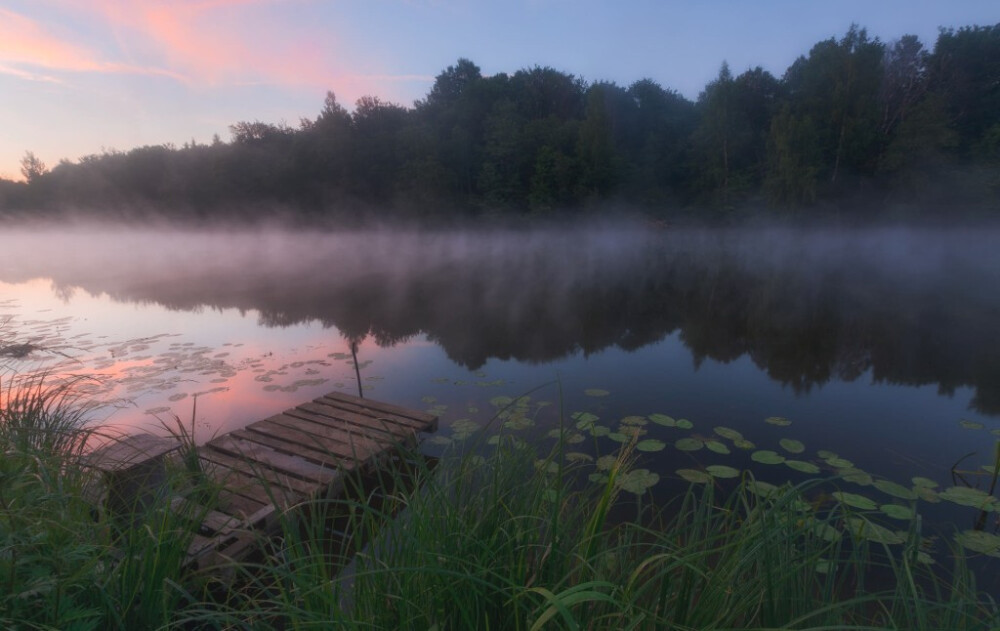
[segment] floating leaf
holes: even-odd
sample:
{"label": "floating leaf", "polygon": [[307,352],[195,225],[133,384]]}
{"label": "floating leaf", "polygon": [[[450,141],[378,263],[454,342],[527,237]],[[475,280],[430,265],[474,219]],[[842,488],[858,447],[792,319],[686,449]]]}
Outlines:
{"label": "floating leaf", "polygon": [[797,454],[804,452],[805,448],[804,444],[800,441],[793,439],[786,439],[788,438],[778,441],[781,447],[790,453]]}
{"label": "floating leaf", "polygon": [[874,510],[878,508],[878,505],[870,499],[861,495],[839,491],[832,493],[833,497],[843,504],[863,510]]}
{"label": "floating leaf", "polygon": [[777,493],[779,489],[779,487],[763,481],[753,480],[748,480],[745,485],[747,490],[757,496],[763,498],[769,497]]}
{"label": "floating leaf", "polygon": [[920,499],[929,503],[940,503],[941,500],[937,492],[933,489],[921,486],[915,486],[914,490]]}
{"label": "floating leaf", "polygon": [[970,421],[965,419],[959,420],[959,425],[964,429],[974,430],[983,429],[984,425],[979,422]]}
{"label": "floating leaf", "polygon": [[612,455],[606,455],[598,458],[595,464],[598,471],[606,471],[612,469],[617,461],[617,457]]}
{"label": "floating leaf", "polygon": [[930,488],[935,488],[940,485],[935,481],[925,477],[916,476],[911,480],[915,487]]}
{"label": "floating leaf", "polygon": [[863,486],[868,486],[873,483],[873,479],[871,475],[861,469],[853,468],[848,468],[839,470],[840,476],[846,481]]}
{"label": "floating leaf", "polygon": [[619,432],[612,432],[607,434],[608,438],[616,442],[625,443],[629,441],[631,437],[623,433]]}
{"label": "floating leaf", "polygon": [[937,494],[940,498],[957,504],[981,509],[991,504],[995,504],[997,500],[983,491],[966,487],[951,487]]}
{"label": "floating leaf", "polygon": [[610,393],[608,390],[595,388],[590,388],[585,390],[584,389],[584,394],[591,397],[604,397],[609,395]]}
{"label": "floating leaf", "polygon": [[706,467],[706,471],[712,476],[718,478],[733,478],[738,477],[740,473],[738,469],[724,465],[716,464]]}
{"label": "floating leaf", "polygon": [[572,419],[576,421],[576,428],[580,430],[589,430],[599,419],[599,417],[589,412],[576,412],[571,415]]}
{"label": "floating leaf", "polygon": [[854,463],[852,461],[837,457],[839,458],[832,458],[826,459],[827,464],[834,468],[841,469],[850,469],[854,467]]}
{"label": "floating leaf", "polygon": [[786,426],[791,425],[791,421],[789,419],[782,417],[773,416],[765,419],[766,423],[777,426]]}
{"label": "floating leaf", "polygon": [[820,472],[819,467],[812,463],[804,461],[796,460],[786,459],[784,463],[787,466],[803,473],[812,475]]}
{"label": "floating leaf", "polygon": [[701,449],[704,444],[701,440],[694,438],[681,438],[675,442],[675,446],[678,450],[685,451],[696,451]]}
{"label": "floating leaf", "polygon": [[693,423],[686,419],[680,419],[676,421],[676,426],[681,429],[693,429]]}
{"label": "floating leaf", "polygon": [[818,457],[824,460],[828,460],[830,459],[837,458],[839,454],[828,450],[822,449],[817,451]]}
{"label": "floating leaf", "polygon": [[678,469],[676,472],[680,477],[691,483],[708,483],[712,481],[712,476],[705,472],[692,469]]}
{"label": "floating leaf", "polygon": [[842,533],[828,523],[820,521],[815,521],[810,528],[812,534],[828,542],[834,543],[838,541],[842,538]]}
{"label": "floating leaf", "polygon": [[644,493],[659,481],[659,475],[646,469],[635,469],[618,478],[618,485],[624,490],[639,495]]}
{"label": "floating leaf", "polygon": [[602,484],[606,484],[610,480],[609,476],[603,473],[593,473],[588,476],[588,480],[595,483]]}
{"label": "floating leaf", "polygon": [[915,513],[911,508],[897,504],[883,504],[880,508],[881,512],[892,518],[902,520],[909,520],[914,518]]}
{"label": "floating leaf", "polygon": [[597,437],[608,436],[610,433],[610,428],[602,425],[594,425],[590,430],[591,436]]}
{"label": "floating leaf", "polygon": [[662,450],[666,447],[666,443],[660,440],[654,439],[648,439],[637,442],[636,446],[637,450],[645,452],[657,452]]}
{"label": "floating leaf", "polygon": [[955,535],[955,540],[962,546],[972,551],[994,557],[1000,557],[1000,536],[982,531],[974,530],[967,530]]}
{"label": "floating leaf", "polygon": [[437,401],[436,397],[432,396],[425,396],[421,398],[422,402],[430,404],[435,402]]}
{"label": "floating leaf", "polygon": [[566,437],[565,442],[568,444],[578,444],[582,442],[586,439],[585,436],[577,432],[570,431]]}
{"label": "floating leaf", "polygon": [[756,462],[763,464],[780,464],[785,461],[785,457],[780,455],[773,451],[769,450],[759,450],[751,454],[751,459]]}
{"label": "floating leaf", "polygon": [[499,408],[504,407],[512,403],[515,400],[511,397],[502,395],[490,399],[489,403],[495,407]]}
{"label": "floating leaf", "polygon": [[917,500],[917,494],[910,489],[892,481],[879,479],[873,482],[873,486],[883,492],[896,498],[907,500]]}
{"label": "floating leaf", "polygon": [[645,425],[649,422],[645,417],[641,416],[636,416],[627,416],[621,419],[620,423],[627,425],[637,426],[641,426]]}
{"label": "floating leaf", "polygon": [[726,455],[731,453],[728,447],[720,441],[710,439],[705,441],[705,446],[710,450],[716,453]]}
{"label": "floating leaf", "polygon": [[891,545],[904,543],[905,538],[901,535],[861,517],[850,517],[847,521],[850,530],[857,536],[872,542]]}
{"label": "floating leaf", "polygon": [[734,446],[740,449],[749,451],[750,450],[755,449],[755,444],[749,440],[743,439],[738,439],[733,441]]}
{"label": "floating leaf", "polygon": [[513,430],[522,430],[533,426],[534,422],[532,419],[521,414],[517,414],[504,423],[504,427]]}
{"label": "floating leaf", "polygon": [[593,456],[585,453],[579,452],[566,452],[564,458],[569,462],[591,462],[594,460]]}
{"label": "floating leaf", "polygon": [[719,427],[715,427],[713,431],[718,435],[724,438],[734,441],[743,439],[743,435],[737,430],[722,426],[717,426]]}
{"label": "floating leaf", "polygon": [[648,416],[649,419],[655,423],[667,427],[677,427],[677,421],[671,417],[663,414],[656,413]]}
{"label": "floating leaf", "polygon": [[551,474],[556,474],[559,470],[559,463],[549,460],[535,459],[534,465],[536,469]]}
{"label": "floating leaf", "polygon": [[453,442],[452,438],[446,436],[440,435],[436,435],[430,438],[426,441],[430,444],[439,445],[447,445]]}
{"label": "floating leaf", "polygon": [[647,430],[640,427],[628,425],[623,425],[618,427],[618,432],[626,435],[630,437],[636,437],[644,435],[648,433]]}

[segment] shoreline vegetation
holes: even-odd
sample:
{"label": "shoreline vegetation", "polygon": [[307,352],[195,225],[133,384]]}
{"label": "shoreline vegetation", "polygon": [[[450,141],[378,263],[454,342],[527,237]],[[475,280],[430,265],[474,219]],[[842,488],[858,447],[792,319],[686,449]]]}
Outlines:
{"label": "shoreline vegetation", "polygon": [[[409,467],[356,484],[355,491],[339,499],[318,500],[281,519],[278,536],[260,540],[256,558],[203,571],[186,570],[183,562],[199,516],[174,513],[155,502],[131,515],[113,515],[93,504],[93,474],[85,467],[86,415],[70,385],[29,380],[18,387],[8,378],[0,407],[0,595],[0,625],[10,629],[297,629],[306,628],[447,629],[470,628],[531,629],[738,629],[745,628],[990,630],[1000,624],[1000,610],[993,599],[977,589],[975,574],[955,547],[952,567],[925,564],[918,519],[902,534],[879,527],[873,514],[844,502],[821,506],[811,501],[823,480],[774,487],[746,474],[731,488],[697,483],[667,506],[645,506],[635,444],[604,457],[600,476],[583,477],[590,468],[566,458],[567,447],[561,439],[551,451],[540,450],[505,430],[505,423],[454,447],[437,462],[403,453]],[[169,470],[167,493],[196,493],[209,507],[216,488],[178,461]]]}
{"label": "shoreline vegetation", "polygon": [[562,221],[579,215],[636,213],[665,222],[740,223],[759,220],[832,221],[839,223],[987,220],[1000,212],[1000,24],[941,30],[931,49],[912,34],[884,43],[856,24],[841,36],[818,42],[778,77],[760,67],[731,70],[726,63],[694,102],[646,78],[626,87],[541,66],[485,77],[473,61],[462,59],[439,74],[427,96],[408,107],[365,95],[348,111],[330,91],[319,114],[297,124],[239,120],[230,126],[231,139],[108,150],[49,166],[28,150],[21,161],[25,182],[0,180],[0,214],[35,219],[76,216],[114,221],[163,219],[185,223],[277,221],[344,225],[396,221],[417,223],[505,217],[555,217]]}

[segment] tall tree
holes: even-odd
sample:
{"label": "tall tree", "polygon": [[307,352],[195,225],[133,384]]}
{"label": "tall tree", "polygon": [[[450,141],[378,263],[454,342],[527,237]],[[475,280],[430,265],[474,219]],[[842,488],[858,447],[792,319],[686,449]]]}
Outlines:
{"label": "tall tree", "polygon": [[48,172],[48,170],[44,162],[40,159],[31,151],[26,151],[20,162],[21,167],[20,169],[22,174],[29,183],[33,183],[39,178]]}

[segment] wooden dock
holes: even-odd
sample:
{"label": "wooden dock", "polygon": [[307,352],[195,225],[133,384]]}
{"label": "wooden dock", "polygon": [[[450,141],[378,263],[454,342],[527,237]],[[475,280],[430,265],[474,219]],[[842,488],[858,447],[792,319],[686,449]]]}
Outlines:
{"label": "wooden dock", "polygon": [[[221,489],[210,510],[191,497],[176,495],[170,500],[173,511],[198,521],[198,531],[189,550],[189,563],[203,568],[224,559],[240,559],[260,535],[275,528],[280,515],[314,499],[337,496],[344,492],[345,475],[373,471],[390,460],[399,447],[415,448],[420,433],[436,431],[438,418],[426,413],[339,393],[331,393],[213,439],[196,449],[200,469]],[[115,472],[121,469],[121,446],[115,446],[115,455],[104,457],[112,465],[104,467]],[[159,458],[168,450],[151,444],[143,438],[141,448]]]}

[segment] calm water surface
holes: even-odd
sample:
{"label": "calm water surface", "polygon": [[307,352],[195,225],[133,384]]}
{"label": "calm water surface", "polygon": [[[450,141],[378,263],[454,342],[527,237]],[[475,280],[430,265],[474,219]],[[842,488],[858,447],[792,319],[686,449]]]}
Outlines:
{"label": "calm water surface", "polygon": [[[441,413],[440,444],[471,423],[485,425],[505,398],[530,393],[533,426],[519,431],[542,443],[562,418],[586,410],[615,433],[623,417],[662,414],[691,420],[692,429],[643,424],[644,438],[663,440],[667,449],[649,454],[644,465],[662,476],[654,491],[667,494],[678,484],[675,470],[719,463],[750,468],[765,478],[803,480],[806,476],[782,465],[761,465],[727,441],[731,454],[675,449],[676,439],[713,437],[716,425],[736,429],[757,446],[818,465],[824,475],[835,471],[816,451],[831,450],[872,475],[906,483],[919,474],[951,487],[951,465],[972,451],[963,469],[989,464],[1000,421],[1000,257],[994,230],[892,230],[840,231],[795,230],[694,231],[601,225],[566,230],[313,233],[132,231],[94,229],[9,231],[0,238],[0,343],[30,342],[41,348],[26,358],[5,360],[10,372],[38,370],[94,376],[88,395],[105,403],[94,416],[120,429],[156,429],[161,422],[194,421],[201,440],[238,427],[329,391],[358,392],[350,344],[355,341],[365,396]],[[585,437],[580,452],[609,452],[614,442]],[[778,445],[783,437],[804,442],[805,452],[793,455]],[[921,502],[920,510],[933,518],[945,516],[944,506]],[[954,521],[973,521],[975,512],[949,505]],[[775,415],[792,421],[785,427],[764,422]]]}

